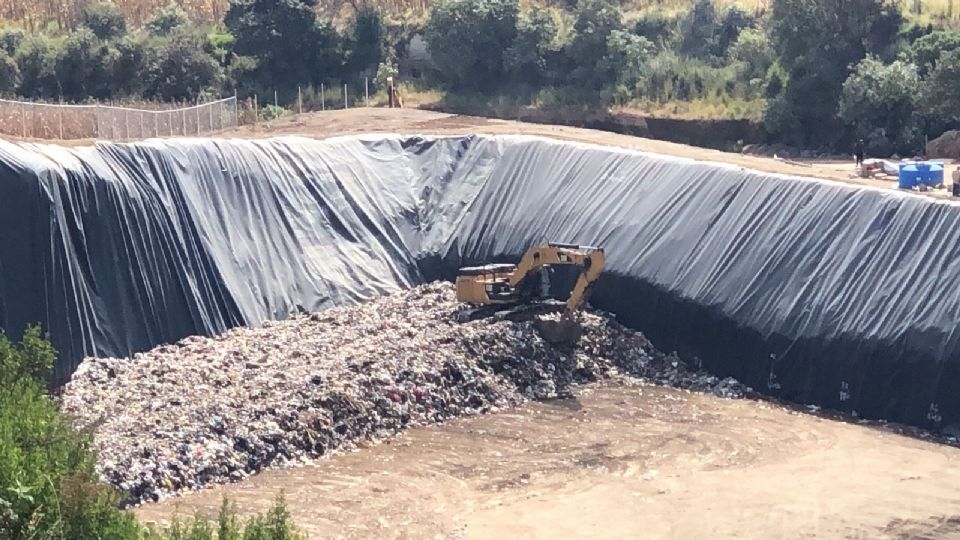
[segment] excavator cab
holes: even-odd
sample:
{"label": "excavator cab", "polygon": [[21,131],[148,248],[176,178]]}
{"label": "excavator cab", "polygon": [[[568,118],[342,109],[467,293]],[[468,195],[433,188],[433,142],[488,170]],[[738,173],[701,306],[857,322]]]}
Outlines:
{"label": "excavator cab", "polygon": [[[524,255],[519,264],[490,264],[482,266],[460,268],[456,282],[457,300],[477,307],[462,318],[473,319],[480,315],[495,313],[512,320],[523,318],[534,320],[544,339],[556,344],[577,342],[582,329],[574,320],[576,313],[589,296],[590,288],[602,272],[605,261],[603,249],[598,247],[556,243],[544,243],[530,248]],[[562,306],[545,302],[533,304],[535,300],[543,300],[544,294],[541,277],[545,269],[559,265],[579,267],[579,274],[568,299]],[[541,317],[543,312],[557,311],[559,306],[561,314],[559,319]],[[504,306],[516,306],[510,310],[504,311]]]}

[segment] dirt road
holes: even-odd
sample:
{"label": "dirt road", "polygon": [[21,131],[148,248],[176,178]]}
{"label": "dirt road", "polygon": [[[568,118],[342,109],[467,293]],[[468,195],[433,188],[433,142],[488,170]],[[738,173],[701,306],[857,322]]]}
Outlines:
{"label": "dirt road", "polygon": [[[810,160],[793,163],[773,159],[707,149],[659,140],[642,138],[598,130],[455,115],[415,109],[358,108],[292,116],[266,124],[242,127],[225,135],[246,138],[283,135],[300,135],[322,138],[339,135],[368,133],[433,134],[521,134],[545,136],[557,139],[606,145],[708,161],[722,162],[766,172],[830,179],[853,184],[896,189],[896,183],[889,180],[862,179],[853,176],[853,162]],[[925,193],[935,197],[950,197],[947,192],[943,190]],[[955,167],[951,165],[945,172],[948,185],[951,172]]]}
{"label": "dirt road", "polygon": [[454,421],[442,426],[412,430],[389,444],[366,448],[299,468],[265,472],[243,482],[139,508],[142,520],[163,522],[179,506],[181,513],[215,513],[223,494],[236,501],[244,514],[267,508],[275,494],[284,489],[294,517],[317,538],[960,538],[960,450],[898,435],[880,429],[819,418],[763,402],[724,399],[659,387],[610,385],[585,389],[576,399],[531,404],[495,415]]}

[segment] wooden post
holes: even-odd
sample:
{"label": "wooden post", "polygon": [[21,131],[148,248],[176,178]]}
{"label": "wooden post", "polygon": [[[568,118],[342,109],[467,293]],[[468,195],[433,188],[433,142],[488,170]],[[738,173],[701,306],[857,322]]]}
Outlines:
{"label": "wooden post", "polygon": [[387,77],[387,88],[388,100],[389,108],[394,108],[395,106],[394,85],[394,81],[393,77]]}

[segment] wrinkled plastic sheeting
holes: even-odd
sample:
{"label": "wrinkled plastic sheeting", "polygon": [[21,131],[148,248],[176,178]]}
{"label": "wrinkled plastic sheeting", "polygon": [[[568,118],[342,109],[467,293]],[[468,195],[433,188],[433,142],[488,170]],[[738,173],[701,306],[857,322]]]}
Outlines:
{"label": "wrinkled plastic sheeting", "polygon": [[62,352],[59,372],[66,375],[84,355],[123,355],[192,334],[213,334],[235,325],[254,325],[295,312],[354,302],[454,272],[458,265],[517,259],[535,241],[552,240],[605,246],[608,268],[594,291],[593,303],[647,333],[659,348],[698,357],[710,369],[777,396],[940,429],[960,420],[959,355],[954,329],[960,310],[960,290],[950,284],[959,269],[960,208],[956,204],[898,192],[758,173],[729,166],[528,137],[411,138],[368,136],[320,141],[290,138],[259,141],[170,140],[75,149],[0,144],[0,316],[7,332],[16,336],[26,324],[40,320]]}

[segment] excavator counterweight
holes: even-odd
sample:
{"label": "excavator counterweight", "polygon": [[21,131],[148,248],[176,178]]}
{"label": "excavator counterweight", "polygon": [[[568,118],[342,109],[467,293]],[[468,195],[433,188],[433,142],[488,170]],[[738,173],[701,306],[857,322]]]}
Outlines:
{"label": "excavator counterweight", "polygon": [[[569,297],[563,306],[560,320],[537,319],[538,325],[544,338],[554,343],[576,341],[580,334],[580,327],[574,320],[574,316],[589,296],[590,288],[602,272],[605,262],[603,248],[557,243],[543,243],[528,249],[518,264],[491,264],[482,266],[461,268],[456,281],[457,301],[483,307],[500,306],[504,307],[525,305],[543,299],[541,272],[550,267],[563,265],[578,267],[580,271]],[[542,304],[549,311],[557,306]],[[522,309],[518,312],[529,314],[534,311]],[[504,316],[510,318],[511,313]]]}

